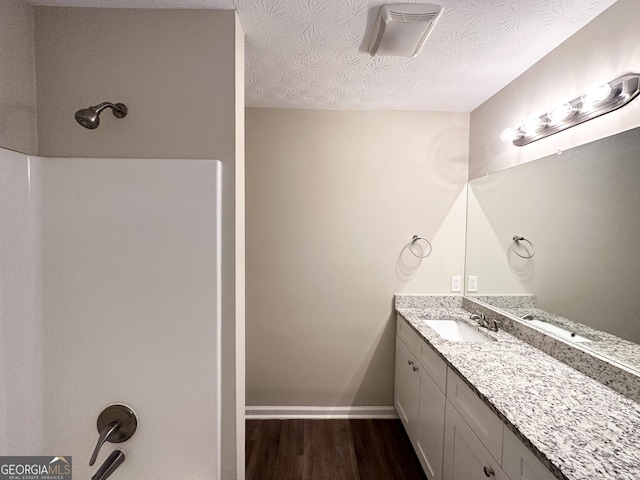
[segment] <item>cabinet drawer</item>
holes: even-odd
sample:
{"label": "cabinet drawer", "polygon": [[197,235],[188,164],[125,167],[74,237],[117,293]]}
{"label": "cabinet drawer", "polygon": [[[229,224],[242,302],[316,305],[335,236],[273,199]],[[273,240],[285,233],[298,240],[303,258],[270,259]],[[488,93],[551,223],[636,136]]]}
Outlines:
{"label": "cabinet drawer", "polygon": [[465,383],[461,380],[459,376],[449,369],[447,381],[447,397],[471,429],[494,457],[498,461],[502,459],[503,434],[503,423]]}
{"label": "cabinet drawer", "polygon": [[556,480],[556,478],[546,466],[515,436],[505,425],[504,430],[504,442],[502,464],[504,470],[511,480]]}
{"label": "cabinet drawer", "polygon": [[440,390],[444,393],[446,393],[447,370],[447,366],[445,362],[422,338],[418,345],[418,349],[416,352],[417,359],[434,381]]}
{"label": "cabinet drawer", "polygon": [[421,338],[409,324],[408,322],[399,315],[397,315],[397,336],[400,337],[412,353],[416,354],[419,350],[419,344],[423,342]]}

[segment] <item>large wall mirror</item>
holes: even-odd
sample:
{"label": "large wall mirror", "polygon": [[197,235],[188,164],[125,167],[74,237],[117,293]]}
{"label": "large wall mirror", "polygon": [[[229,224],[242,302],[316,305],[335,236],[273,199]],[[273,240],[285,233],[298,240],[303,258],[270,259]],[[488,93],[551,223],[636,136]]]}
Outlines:
{"label": "large wall mirror", "polygon": [[[579,348],[596,352],[640,373],[640,238],[640,127],[474,180],[469,183],[466,275],[478,276],[476,292],[467,291],[467,295],[491,303],[528,322],[532,321],[544,331],[563,336]],[[535,295],[535,305],[526,303],[527,295]],[[513,236],[523,237],[527,240],[513,242]]]}

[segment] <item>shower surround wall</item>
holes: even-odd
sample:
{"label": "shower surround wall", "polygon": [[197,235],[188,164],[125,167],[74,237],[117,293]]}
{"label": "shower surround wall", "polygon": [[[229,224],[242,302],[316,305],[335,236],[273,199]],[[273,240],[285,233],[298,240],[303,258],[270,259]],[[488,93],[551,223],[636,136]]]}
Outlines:
{"label": "shower surround wall", "polygon": [[0,149],[0,172],[3,178],[0,249],[2,316],[2,352],[0,378],[0,455],[52,454],[73,456],[74,477],[89,478],[117,445],[106,443],[94,468],[87,463],[98,436],[95,424],[99,412],[110,403],[128,403],[138,414],[139,428],[131,440],[117,446],[127,452],[127,460],[119,467],[118,478],[167,477],[220,478],[220,165],[215,161],[98,159],[58,159],[29,157]]}
{"label": "shower surround wall", "polygon": [[33,266],[33,238],[30,208],[28,156],[0,148],[0,455],[16,454],[25,455],[38,455],[43,453],[43,430],[44,394],[41,384],[43,372],[41,323],[36,317]]}
{"label": "shower surround wall", "polygon": [[[38,115],[38,155],[53,157],[165,158],[218,159],[222,164],[222,474],[224,479],[244,479],[244,159],[244,36],[237,16],[233,10],[174,10],[35,7],[35,38]],[[120,120],[103,115],[99,129],[90,131],[78,126],[73,117],[75,110],[104,101],[121,102],[130,107],[127,117]],[[83,26],[90,26],[90,42]]]}

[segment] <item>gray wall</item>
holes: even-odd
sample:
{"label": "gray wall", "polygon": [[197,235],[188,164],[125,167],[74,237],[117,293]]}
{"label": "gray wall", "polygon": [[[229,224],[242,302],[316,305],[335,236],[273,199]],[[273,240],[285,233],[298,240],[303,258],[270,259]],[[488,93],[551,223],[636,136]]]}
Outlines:
{"label": "gray wall", "polygon": [[22,0],[1,0],[0,5],[0,147],[30,154],[37,154],[35,53],[34,42],[34,8]]}
{"label": "gray wall", "polygon": [[[451,275],[463,275],[465,214],[469,114],[462,113],[329,111],[249,108],[247,114],[247,406],[392,406],[395,321],[392,303],[394,293],[450,293]],[[405,248],[414,233],[426,237],[433,243],[433,254],[420,263]]]}
{"label": "gray wall", "polygon": [[[223,187],[222,384],[222,432],[223,478],[244,478],[244,430],[241,426],[244,413],[243,264],[243,145],[243,37],[234,11],[196,10],[133,10],[36,7],[35,18],[38,112],[39,152],[42,156],[217,159],[223,162]],[[102,114],[100,127],[92,132],[76,124],[73,115],[75,110],[104,101],[123,102],[129,107],[129,115],[119,121],[107,111]]]}

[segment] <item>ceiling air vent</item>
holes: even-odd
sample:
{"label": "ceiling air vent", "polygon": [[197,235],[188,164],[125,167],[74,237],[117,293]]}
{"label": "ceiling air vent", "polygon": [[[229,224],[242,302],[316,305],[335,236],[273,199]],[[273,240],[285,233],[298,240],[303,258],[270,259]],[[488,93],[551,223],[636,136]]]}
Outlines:
{"label": "ceiling air vent", "polygon": [[382,6],[375,23],[369,48],[370,54],[374,56],[395,56],[412,57],[418,54],[440,16],[442,10],[442,6],[414,4],[395,4]]}

